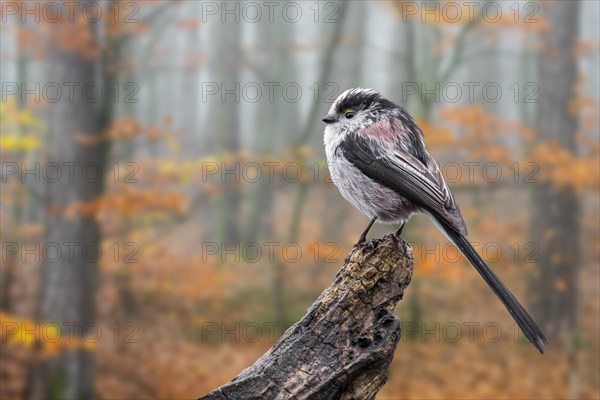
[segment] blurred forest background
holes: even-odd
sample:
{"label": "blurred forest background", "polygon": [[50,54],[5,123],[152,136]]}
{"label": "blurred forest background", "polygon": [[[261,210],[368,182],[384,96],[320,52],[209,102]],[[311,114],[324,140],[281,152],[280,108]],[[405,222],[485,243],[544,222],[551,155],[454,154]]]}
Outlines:
{"label": "blurred forest background", "polygon": [[[551,343],[543,357],[526,344],[500,302],[425,216],[415,217],[403,232],[415,250],[415,277],[397,310],[405,329],[386,384],[378,398],[600,398],[599,165],[599,3],[595,1],[371,1],[317,2],[105,1],[2,1],[0,114],[2,171],[1,212],[1,331],[0,398],[195,398],[224,383],[255,361],[299,317],[329,283],[368,221],[343,200],[328,178],[320,121],[337,95],[349,87],[372,87],[409,110],[423,128],[428,149],[437,159],[464,213],[471,239],[543,327]],[[396,227],[378,226],[370,236],[380,236]]]}

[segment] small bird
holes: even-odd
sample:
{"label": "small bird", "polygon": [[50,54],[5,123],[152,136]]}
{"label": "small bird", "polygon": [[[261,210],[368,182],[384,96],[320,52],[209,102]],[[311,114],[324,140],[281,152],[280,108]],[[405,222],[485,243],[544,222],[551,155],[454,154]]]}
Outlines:
{"label": "small bird", "polygon": [[401,107],[386,99],[372,89],[355,88],[347,90],[338,97],[323,120],[326,124],[324,139],[326,154],[332,179],[342,196],[371,220],[356,244],[364,243],[368,232],[375,222],[401,225],[395,234],[400,235],[405,223],[413,213],[423,212],[429,215],[433,221],[461,252],[473,266],[502,302],[530,342],[543,354],[548,341],[533,319],[504,284],[489,267],[467,239],[467,229],[459,208],[440,171],[437,163],[425,148],[423,133],[409,114]]}

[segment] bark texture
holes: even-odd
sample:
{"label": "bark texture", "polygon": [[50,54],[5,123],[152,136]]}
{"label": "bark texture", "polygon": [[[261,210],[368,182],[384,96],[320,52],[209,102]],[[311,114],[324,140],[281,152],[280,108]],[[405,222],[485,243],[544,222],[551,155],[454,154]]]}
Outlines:
{"label": "bark texture", "polygon": [[387,372],[400,337],[400,320],[392,313],[411,279],[414,261],[411,249],[406,242],[391,234],[354,248],[331,284],[307,311],[301,320],[288,329],[275,345],[257,361],[230,382],[201,398],[205,400],[238,399],[373,399],[387,380]]}

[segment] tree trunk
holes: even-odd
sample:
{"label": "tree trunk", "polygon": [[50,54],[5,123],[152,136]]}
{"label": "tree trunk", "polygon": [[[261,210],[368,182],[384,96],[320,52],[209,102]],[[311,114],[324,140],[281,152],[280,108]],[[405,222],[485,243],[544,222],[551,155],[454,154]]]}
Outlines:
{"label": "tree trunk", "polygon": [[275,345],[253,365],[245,370],[229,383],[204,396],[202,400],[223,399],[373,399],[387,380],[388,369],[400,338],[400,319],[394,316],[393,310],[410,282],[414,261],[411,249],[406,242],[390,234],[384,237],[354,248],[332,283],[308,310],[302,319],[287,330]]}
{"label": "tree trunk", "polygon": [[[220,111],[219,133],[222,137],[222,149],[227,153],[231,153],[235,159],[227,163],[226,167],[227,171],[241,171],[241,164],[238,160],[240,149],[240,104],[243,100],[240,95],[242,84],[240,80],[240,54],[242,46],[242,30],[239,23],[229,21],[222,25],[222,49],[226,49],[221,56],[223,64],[221,65],[224,87],[221,87],[221,93],[237,93],[224,95],[223,102],[219,107]],[[240,226],[242,195],[241,188],[238,184],[240,179],[239,172],[235,173],[226,173],[222,179],[225,185],[224,200],[222,204],[221,214],[224,232],[224,242],[233,244],[240,241]],[[236,98],[239,94],[240,98]]]}
{"label": "tree trunk", "polygon": [[[95,298],[98,250],[100,246],[100,231],[94,215],[65,215],[65,208],[76,201],[89,202],[98,198],[103,190],[103,179],[95,177],[98,171],[103,172],[108,142],[101,138],[103,119],[107,117],[101,103],[85,97],[84,85],[97,82],[100,74],[98,58],[86,55],[77,50],[66,50],[58,40],[54,38],[52,50],[49,55],[49,80],[65,88],[70,81],[81,84],[74,91],[74,98],[64,95],[51,106],[49,123],[50,143],[47,162],[53,162],[63,168],[63,173],[57,180],[48,183],[46,207],[49,211],[46,222],[45,242],[60,249],[60,256],[56,260],[45,257],[41,269],[40,302],[38,312],[40,321],[58,324],[65,336],[69,333],[77,340],[82,340],[84,328],[95,321]],[[66,350],[55,357],[39,362],[34,369],[28,397],[37,398],[92,398],[94,389],[93,354],[80,348]],[[99,45],[99,26],[90,23],[89,28],[95,44]],[[73,30],[74,26],[55,24],[55,29]],[[75,12],[80,13],[80,8],[95,1],[78,2]],[[73,166],[74,174],[65,172],[68,165]]]}
{"label": "tree trunk", "polygon": [[343,43],[338,50],[334,68],[336,81],[339,86],[337,95],[348,89],[362,86],[362,82],[364,54],[365,45],[368,41],[366,35],[366,23],[371,7],[367,2],[359,1],[354,1],[349,4],[346,19]]}
{"label": "tree trunk", "polygon": [[[539,261],[543,271],[534,283],[532,292],[538,295],[536,307],[539,321],[550,337],[557,334],[561,331],[565,333],[575,329],[577,325],[577,274],[580,257],[579,242],[579,204],[577,196],[571,188],[558,188],[550,182],[541,182],[533,195],[534,218],[532,222],[536,241],[539,245]],[[577,75],[577,60],[575,52],[578,34],[579,1],[565,2],[556,1],[544,4],[545,18],[550,22],[550,31],[544,35],[539,69],[540,99],[537,118],[538,142],[553,140],[572,153],[576,153],[576,135],[578,128],[578,114],[570,112],[570,103],[573,98]]]}

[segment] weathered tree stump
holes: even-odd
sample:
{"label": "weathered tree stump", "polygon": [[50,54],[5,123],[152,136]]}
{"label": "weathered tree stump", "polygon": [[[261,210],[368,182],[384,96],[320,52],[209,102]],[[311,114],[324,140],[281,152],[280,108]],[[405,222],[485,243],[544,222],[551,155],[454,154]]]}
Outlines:
{"label": "weathered tree stump", "polygon": [[414,261],[411,249],[406,242],[390,234],[353,249],[332,283],[306,312],[302,319],[287,330],[273,347],[251,366],[243,371],[230,382],[201,398],[205,400],[276,399],[373,399],[387,380],[388,369],[400,338],[400,320],[392,313],[411,279]]}

